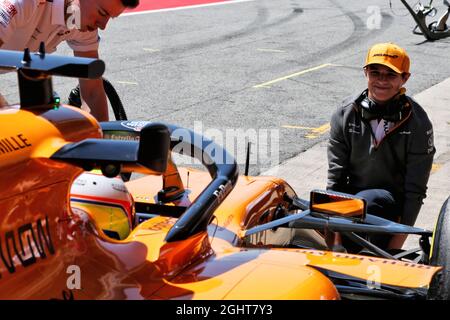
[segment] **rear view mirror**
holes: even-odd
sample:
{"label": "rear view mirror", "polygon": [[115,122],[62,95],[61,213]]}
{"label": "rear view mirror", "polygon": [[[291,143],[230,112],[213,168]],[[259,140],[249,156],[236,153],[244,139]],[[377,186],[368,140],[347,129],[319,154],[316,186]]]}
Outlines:
{"label": "rear view mirror", "polygon": [[139,146],[137,156],[137,162],[142,165],[156,172],[163,173],[165,172],[167,167],[170,149],[170,133],[168,128],[166,125],[159,123],[150,123],[145,125],[140,132]]}
{"label": "rear view mirror", "polygon": [[332,216],[337,216],[357,220],[364,220],[366,213],[366,203],[364,199],[348,194],[330,191],[312,190],[310,196],[310,209],[311,213],[319,213]]}

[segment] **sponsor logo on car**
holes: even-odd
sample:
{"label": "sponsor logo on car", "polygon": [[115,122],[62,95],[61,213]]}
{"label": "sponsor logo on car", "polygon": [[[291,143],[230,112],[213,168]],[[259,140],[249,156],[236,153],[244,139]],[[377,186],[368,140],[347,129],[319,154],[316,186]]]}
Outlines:
{"label": "sponsor logo on car", "polygon": [[1,25],[6,28],[10,23],[13,18],[17,13],[17,9],[16,8],[10,1],[6,0],[0,0],[0,25]]}

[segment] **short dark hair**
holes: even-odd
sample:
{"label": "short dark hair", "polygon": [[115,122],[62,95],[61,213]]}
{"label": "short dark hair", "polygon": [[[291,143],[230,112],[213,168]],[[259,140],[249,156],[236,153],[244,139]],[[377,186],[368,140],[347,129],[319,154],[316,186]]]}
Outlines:
{"label": "short dark hair", "polygon": [[139,0],[121,0],[122,4],[126,7],[133,8],[137,7],[139,4]]}

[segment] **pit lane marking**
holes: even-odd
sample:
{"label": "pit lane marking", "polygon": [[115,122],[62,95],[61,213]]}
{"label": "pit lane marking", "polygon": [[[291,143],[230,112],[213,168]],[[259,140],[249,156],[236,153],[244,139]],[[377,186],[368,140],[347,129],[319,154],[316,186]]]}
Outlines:
{"label": "pit lane marking", "polygon": [[281,127],[285,128],[294,129],[311,130],[304,136],[309,139],[314,139],[324,134],[330,130],[330,123],[327,123],[323,125],[318,127],[308,127],[300,126],[284,125]]}
{"label": "pit lane marking", "polygon": [[299,129],[310,130],[317,129],[314,127],[308,127],[300,126],[286,125],[281,126],[284,128],[295,129]]}
{"label": "pit lane marking", "polygon": [[162,50],[158,49],[148,48],[143,48],[144,51],[152,53],[160,52]]}
{"label": "pit lane marking", "polygon": [[257,51],[264,52],[282,53],[285,53],[286,51],[274,49],[272,49],[258,48]]}
{"label": "pit lane marking", "polygon": [[438,171],[442,166],[442,165],[438,163],[434,163],[433,162],[432,167],[431,173],[434,173]]}
{"label": "pit lane marking", "polygon": [[138,84],[137,82],[121,81],[117,81],[117,83],[127,85],[138,85]]}
{"label": "pit lane marking", "polygon": [[253,88],[270,88],[273,84],[302,75],[311,72],[319,70],[328,67],[337,67],[342,65],[339,65],[330,63],[326,63],[321,65],[304,70],[282,77],[273,80],[260,84],[253,86]]}

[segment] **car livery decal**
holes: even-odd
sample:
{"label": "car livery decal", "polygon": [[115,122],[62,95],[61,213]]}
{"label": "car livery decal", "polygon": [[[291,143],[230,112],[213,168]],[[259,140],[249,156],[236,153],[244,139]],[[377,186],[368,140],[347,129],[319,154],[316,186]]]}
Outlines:
{"label": "car livery decal", "polygon": [[126,128],[131,129],[135,131],[140,132],[142,128],[146,125],[150,123],[149,121],[123,121],[125,122],[121,122],[121,125]]}
{"label": "car livery decal", "polygon": [[6,137],[0,137],[0,156],[4,154],[15,152],[23,149],[31,147],[32,145],[26,137],[25,138],[23,134],[17,134],[17,135]]}
{"label": "car livery decal", "polygon": [[[16,272],[17,259],[23,267],[27,267],[37,262],[37,254],[41,259],[45,259],[47,255],[46,251],[52,255],[55,255],[55,249],[50,234],[50,229],[48,217],[44,219],[38,219],[35,224],[31,223],[27,223],[14,230],[8,231],[3,234],[0,234],[0,265],[3,264],[11,275]],[[0,272],[0,279],[2,278],[2,274]]]}
{"label": "car livery decal", "polygon": [[17,13],[17,9],[16,8],[10,1],[6,0],[0,0],[0,23],[4,28],[8,27],[8,26],[13,18]]}

